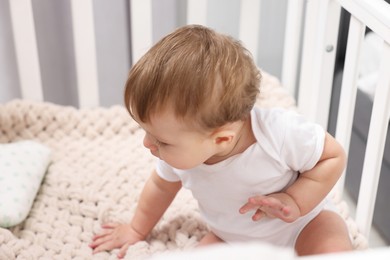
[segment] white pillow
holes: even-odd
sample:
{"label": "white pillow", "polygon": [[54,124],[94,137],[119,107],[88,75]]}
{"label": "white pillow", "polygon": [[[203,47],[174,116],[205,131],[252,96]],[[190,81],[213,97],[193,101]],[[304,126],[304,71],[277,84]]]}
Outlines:
{"label": "white pillow", "polygon": [[32,204],[39,189],[41,182],[49,164],[51,151],[48,147],[34,141],[21,141],[13,143],[0,144],[0,227],[10,227],[21,223],[27,216],[31,208]]}

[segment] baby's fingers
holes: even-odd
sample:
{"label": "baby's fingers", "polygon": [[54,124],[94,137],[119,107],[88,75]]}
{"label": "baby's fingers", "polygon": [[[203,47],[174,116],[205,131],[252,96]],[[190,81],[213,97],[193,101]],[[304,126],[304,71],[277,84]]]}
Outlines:
{"label": "baby's fingers", "polygon": [[104,230],[103,230],[99,233],[93,236],[92,240],[94,241],[98,239],[106,236],[111,234],[114,231],[111,229],[106,229]]}
{"label": "baby's fingers", "polygon": [[284,207],[285,205],[281,200],[268,196],[255,196],[257,197],[253,197],[249,198],[249,203],[251,203],[258,206],[262,206],[271,208],[276,209],[280,209]]}
{"label": "baby's fingers", "polygon": [[261,210],[259,208],[252,217],[253,222],[254,221],[257,221],[264,217],[265,216],[267,215]]}
{"label": "baby's fingers", "polygon": [[127,244],[123,245],[117,255],[119,259],[122,259],[126,254],[128,247],[129,249],[130,243],[125,243]]}
{"label": "baby's fingers", "polygon": [[242,214],[248,213],[247,212],[255,209],[259,207],[254,205],[253,205],[249,203],[247,203],[239,209],[239,212]]}
{"label": "baby's fingers", "polygon": [[93,250],[93,254],[95,254],[103,251],[107,251],[115,248],[116,246],[114,241],[108,238],[109,239],[105,238],[102,239],[97,241],[90,245]]}
{"label": "baby's fingers", "polygon": [[116,223],[104,223],[100,226],[103,228],[108,229],[113,229],[121,225],[122,224]]}
{"label": "baby's fingers", "polygon": [[239,209],[239,212],[242,214],[247,213],[247,212],[252,210],[256,210],[260,207],[264,205],[262,202],[262,200],[266,197],[262,196],[257,196],[249,198],[247,203]]}
{"label": "baby's fingers", "polygon": [[94,238],[93,242],[88,245],[93,249],[97,248],[101,245],[107,242],[108,241],[112,240],[113,239],[109,236],[101,236],[103,237],[95,238]]}
{"label": "baby's fingers", "polygon": [[268,206],[269,208],[278,209],[282,209],[287,205],[280,200],[280,199],[272,197],[267,197],[263,199],[262,198],[262,202],[264,206]]}
{"label": "baby's fingers", "polygon": [[279,211],[285,214],[289,213],[289,207],[286,205],[280,200],[276,198],[271,197],[268,197],[261,199],[261,205],[273,210]]}

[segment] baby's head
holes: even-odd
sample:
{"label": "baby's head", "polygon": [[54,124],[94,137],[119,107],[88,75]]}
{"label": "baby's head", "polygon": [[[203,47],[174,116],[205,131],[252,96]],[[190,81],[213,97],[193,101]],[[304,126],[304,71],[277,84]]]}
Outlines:
{"label": "baby's head", "polygon": [[231,37],[217,33],[206,27],[195,25],[188,25],[180,28],[163,38],[146,53],[132,68],[126,83],[125,96],[125,104],[131,115],[138,120],[146,123],[150,121],[151,116],[167,108],[172,109],[176,117],[191,125],[207,130],[215,129],[229,123],[245,119],[249,114],[256,100],[259,89],[261,75],[254,63],[250,54],[239,42]]}

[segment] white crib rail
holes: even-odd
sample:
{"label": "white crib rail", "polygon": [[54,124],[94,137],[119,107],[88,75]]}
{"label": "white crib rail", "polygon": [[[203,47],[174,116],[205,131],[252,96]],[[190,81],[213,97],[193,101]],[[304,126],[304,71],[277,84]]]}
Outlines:
{"label": "white crib rail", "polygon": [[195,24],[206,25],[207,23],[207,0],[188,0],[187,9],[187,24]]}
{"label": "white crib rail", "polygon": [[374,210],[374,206],[376,198],[385,143],[388,128],[390,111],[390,75],[389,71],[390,65],[390,43],[388,42],[384,44],[380,74],[380,75],[375,95],[372,112],[364,164],[357,207],[356,221],[362,232],[368,237],[370,231]]}
{"label": "white crib rail", "polygon": [[[347,154],[349,153],[349,149],[352,130],[353,119],[356,99],[357,87],[357,80],[358,68],[361,50],[361,46],[363,41],[366,26],[352,15],[350,22],[349,29],[349,39],[347,45],[347,49],[345,61],[345,66],[340,96],[341,101],[339,105],[338,120],[336,128],[336,138],[343,146]],[[338,183],[337,187],[341,192],[344,188],[345,174],[344,174]]]}
{"label": "white crib rail", "polygon": [[131,0],[130,11],[130,17],[131,21],[130,26],[131,26],[132,50],[132,64],[135,64],[138,59],[144,54],[146,53],[148,49],[152,46],[153,42],[152,37],[152,4],[151,0]]}
{"label": "white crib rail", "polygon": [[[93,4],[92,0],[78,1],[71,1],[73,24],[73,32],[77,77],[79,100],[80,107],[95,107],[99,105],[98,84],[96,50],[94,25],[93,16]],[[31,100],[42,101],[44,100],[42,85],[41,74],[35,29],[33,12],[31,0],[16,0],[14,1],[9,1],[10,9],[16,53],[22,98]]]}
{"label": "white crib rail", "polygon": [[368,238],[371,228],[378,185],[384,150],[384,146],[389,123],[390,103],[390,76],[389,72],[390,64],[390,6],[383,1],[373,0],[361,0],[357,1],[347,0],[339,0],[340,4],[351,14],[350,26],[347,50],[340,102],[336,137],[343,145],[347,151],[349,147],[349,140],[351,133],[353,114],[353,110],[355,106],[356,92],[357,87],[356,82],[360,50],[363,39],[365,24],[380,37],[384,40],[384,45],[379,80],[376,89],[368,137],[359,196],[357,206],[356,221],[358,226],[362,233]]}
{"label": "white crib rail", "polygon": [[[79,107],[94,107],[99,105],[99,91],[96,46],[93,10],[93,0],[81,1],[71,0],[71,7],[77,83]],[[39,56],[35,35],[34,20],[31,0],[16,0],[10,1],[11,13],[19,70],[19,75],[22,92],[22,98],[36,100],[44,100],[43,94]],[[301,15],[303,8],[303,0],[299,0],[293,4],[289,3],[286,25],[288,29],[285,36],[285,40],[284,59],[282,72],[283,80],[292,93],[296,91],[295,85],[298,71],[298,59],[300,41]],[[130,0],[130,1],[132,65],[153,45],[152,12],[152,0]],[[241,0],[240,16],[239,37],[256,58],[261,44],[259,40],[260,16],[260,0]],[[187,9],[187,24],[195,23],[207,25],[207,13],[209,2],[205,0],[199,1],[188,0]],[[311,65],[306,73],[311,76]]]}
{"label": "white crib rail", "polygon": [[[84,107],[95,107],[99,105],[99,90],[95,33],[93,11],[93,0],[82,1],[72,0],[71,5],[74,50],[79,106]],[[35,31],[32,0],[9,1],[10,5],[16,54],[18,63],[20,83],[22,91],[22,98],[40,101],[44,101],[39,56]],[[130,16],[132,65],[153,45],[152,10],[152,0],[130,0]],[[260,1],[256,0],[241,0],[240,31],[239,37],[256,58],[259,47],[258,38],[259,31]],[[198,1],[188,0],[187,17],[187,24],[195,23],[207,25],[207,10],[209,4],[207,0]]]}
{"label": "white crib rail", "polygon": [[260,11],[261,1],[255,0],[241,0],[240,16],[239,39],[245,43],[247,49],[252,53],[253,57],[258,57],[260,24]]}
{"label": "white crib rail", "polygon": [[38,54],[36,34],[35,31],[33,14],[31,1],[27,0],[26,1],[19,0],[15,1],[9,1],[10,9],[16,53],[21,91],[23,98],[39,101],[43,100],[42,82]]}
{"label": "white crib rail", "polygon": [[338,29],[340,16],[340,5],[336,2],[332,0],[327,0],[323,1],[308,1],[306,7],[305,24],[303,42],[303,49],[299,89],[298,104],[299,110],[311,120],[320,123],[326,130],[328,123],[329,112],[333,79],[334,65],[338,33]]}
{"label": "white crib rail", "polygon": [[299,60],[301,37],[301,32],[302,28],[303,18],[304,0],[289,0],[288,3],[286,24],[285,33],[284,48],[283,52],[282,73],[281,80],[283,84],[286,88],[290,94],[296,97],[297,91],[297,80],[299,64]]}
{"label": "white crib rail", "polygon": [[79,102],[79,107],[95,107],[99,105],[98,79],[97,64],[94,21],[93,14],[93,0],[85,0],[81,1],[77,0],[72,0],[71,4],[73,27],[73,35],[75,51],[75,55],[77,78]]}

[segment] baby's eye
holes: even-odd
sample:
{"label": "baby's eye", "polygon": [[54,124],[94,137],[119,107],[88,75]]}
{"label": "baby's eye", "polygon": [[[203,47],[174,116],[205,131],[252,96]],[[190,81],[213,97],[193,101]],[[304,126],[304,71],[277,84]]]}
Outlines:
{"label": "baby's eye", "polygon": [[159,147],[163,147],[169,145],[167,143],[161,142],[157,140],[156,139],[156,143],[155,144]]}

